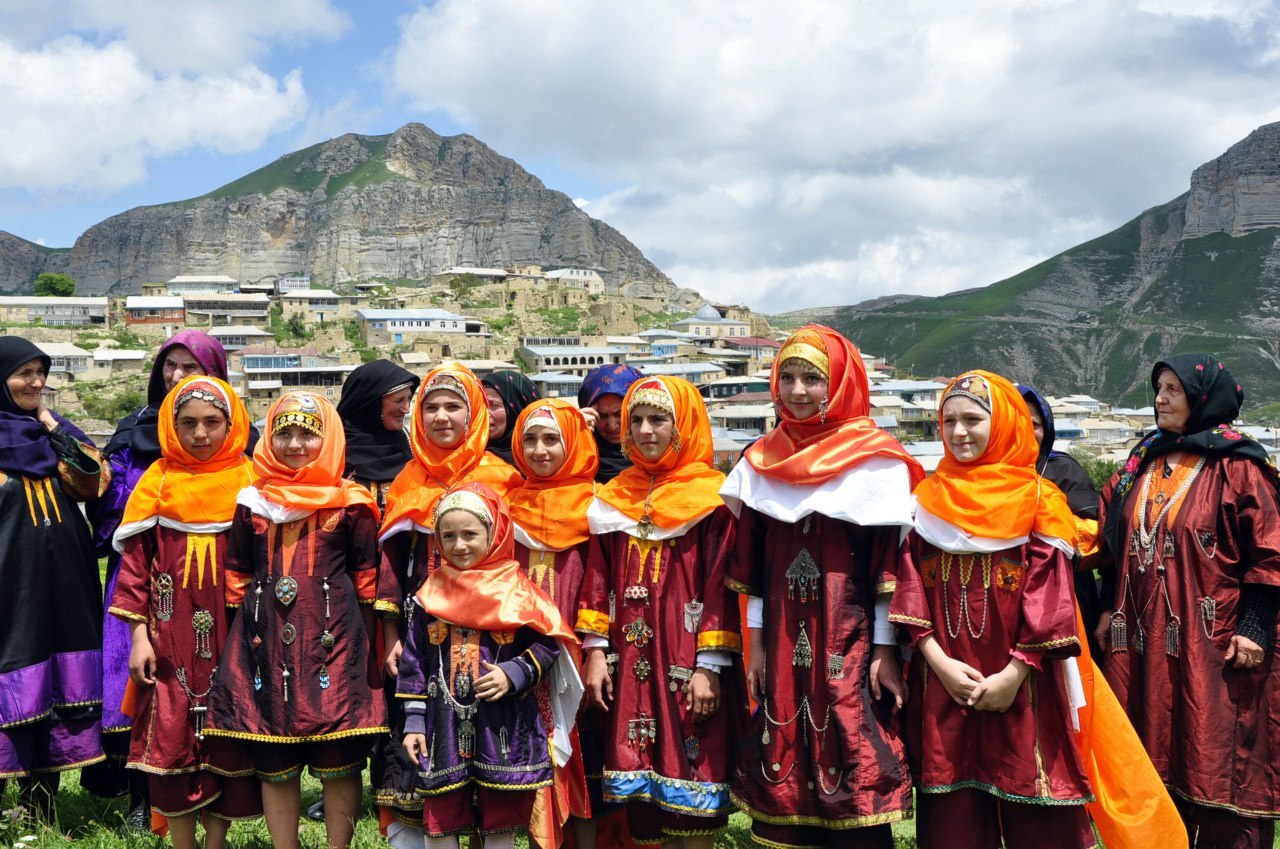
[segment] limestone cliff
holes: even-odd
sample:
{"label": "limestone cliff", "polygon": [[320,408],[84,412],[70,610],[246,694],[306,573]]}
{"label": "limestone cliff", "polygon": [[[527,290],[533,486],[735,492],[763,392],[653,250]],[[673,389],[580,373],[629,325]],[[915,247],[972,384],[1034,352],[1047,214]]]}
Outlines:
{"label": "limestone cliff", "polygon": [[1192,175],[1190,192],[1186,206],[1184,238],[1195,238],[1217,232],[1240,236],[1261,229],[1280,227],[1280,123],[1273,123],[1259,128],[1227,150],[1222,156],[1197,168]]}

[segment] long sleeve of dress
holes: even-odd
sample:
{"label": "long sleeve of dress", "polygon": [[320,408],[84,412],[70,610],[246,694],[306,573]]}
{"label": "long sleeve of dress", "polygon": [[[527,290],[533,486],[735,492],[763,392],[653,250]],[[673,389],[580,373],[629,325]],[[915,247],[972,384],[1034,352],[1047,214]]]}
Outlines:
{"label": "long sleeve of dress", "polygon": [[1242,567],[1241,583],[1245,585],[1254,584],[1280,586],[1280,506],[1277,502],[1277,491],[1273,478],[1253,461],[1240,460],[1227,462],[1225,470],[1226,481],[1222,508],[1227,529],[1234,529]]}
{"label": "long sleeve of dress", "polygon": [[86,501],[98,498],[106,492],[111,480],[111,472],[98,449],[82,443],[74,437],[59,428],[48,435],[58,461],[58,472],[64,492],[75,501]]}
{"label": "long sleeve of dress", "polygon": [[126,541],[120,563],[120,570],[108,613],[126,621],[148,622],[150,613],[151,564],[156,554],[155,540],[152,533],[143,533],[132,536]]}
{"label": "long sleeve of dress", "polygon": [[698,627],[696,647],[698,651],[724,651],[742,653],[740,610],[736,593],[727,588],[725,580],[726,568],[734,550],[736,520],[727,507],[720,507],[701,522],[699,530],[703,535],[704,563],[703,609]]}
{"label": "long sleeve of dress", "polygon": [[608,641],[612,616],[615,612],[616,598],[611,604],[611,566],[608,549],[603,543],[605,536],[592,534],[587,555],[587,563],[579,598],[576,630],[585,637],[597,637]]}
{"label": "long sleeve of dress", "polygon": [[228,548],[225,562],[226,590],[226,604],[229,609],[236,609],[242,604],[247,587],[252,581],[254,572],[253,549],[255,531],[253,517],[248,508],[241,506],[236,509],[228,539]]}
{"label": "long sleeve of dress", "polygon": [[348,510],[348,518],[351,524],[348,537],[347,570],[355,587],[358,604],[374,604],[378,594],[380,556],[377,541],[377,521],[372,511],[365,509]]}
{"label": "long sleeve of dress", "polygon": [[744,505],[736,522],[734,547],[725,574],[726,585],[737,593],[760,597],[765,583],[763,569],[765,538],[765,530],[759,514],[752,508]]}
{"label": "long sleeve of dress", "polygon": [[1004,557],[1000,558],[994,578],[997,587],[1008,587],[1022,581],[1021,620],[1015,632],[1016,641],[1011,654],[1039,669],[1043,658],[1057,658],[1079,655],[1080,649],[1075,620],[1072,562],[1061,550],[1034,538],[1025,548],[1025,564],[1014,564]]}

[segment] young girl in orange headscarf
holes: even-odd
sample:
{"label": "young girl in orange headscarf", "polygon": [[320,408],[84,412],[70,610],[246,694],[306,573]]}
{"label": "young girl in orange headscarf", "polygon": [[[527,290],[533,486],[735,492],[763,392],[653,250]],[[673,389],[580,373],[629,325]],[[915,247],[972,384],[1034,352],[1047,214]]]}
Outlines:
{"label": "young girl in orange headscarf", "polygon": [[701,396],[691,384],[676,377],[653,377],[634,382],[624,400],[625,448],[634,463],[601,490],[588,511],[592,537],[576,627],[587,639],[587,689],[594,704],[608,713],[603,789],[604,801],[626,803],[630,831],[637,843],[709,848],[733,808],[727,785],[732,757],[747,721],[737,598],[724,584],[724,568],[733,544],[733,520],[718,493],[725,476],[714,469],[710,424]]}
{"label": "young girl in orange headscarf", "polygon": [[[551,596],[566,621],[574,621],[584,571],[589,533],[587,510],[596,490],[594,479],[599,463],[595,440],[586,419],[571,403],[558,399],[535,401],[521,411],[514,424],[511,442],[515,464],[525,478],[525,484],[508,495],[516,542],[515,555],[534,584]],[[578,849],[592,849],[596,839],[587,792],[582,748],[576,745],[574,756],[564,769],[557,769],[555,785],[540,793],[530,828],[531,838],[545,849],[559,847],[563,825],[571,816]],[[600,740],[590,740],[593,755],[599,755]]]}
{"label": "young girl in orange headscarf", "polygon": [[262,801],[246,749],[235,741],[203,738],[210,683],[227,636],[225,560],[237,493],[251,482],[251,462],[243,456],[249,433],[248,416],[241,401],[222,379],[197,375],[183,380],[168,394],[159,410],[158,436],[162,457],[142,475],[128,502],[113,542],[123,556],[109,612],[130,624],[132,644],[130,672],[136,695],[128,765],[147,774],[152,808],[168,818],[169,834],[178,849],[194,849],[196,812],[203,813],[208,848],[224,846],[229,820],[259,816]]}
{"label": "young girl in orange headscarf", "polygon": [[950,846],[994,847],[1001,844],[1029,849],[1085,849],[1096,844],[1085,805],[1094,797],[1073,738],[1073,707],[1068,681],[1080,681],[1069,658],[1080,653],[1072,586],[1073,519],[1062,492],[1035,473],[1037,446],[1028,410],[1016,388],[1001,376],[975,370],[953,380],[943,394],[940,423],[945,452],[935,474],[916,487],[918,506],[910,544],[912,559],[899,574],[889,619],[904,626],[923,661],[912,664],[907,726],[908,751],[917,789],[917,841],[922,849]]}
{"label": "young girl in orange headscarf", "polygon": [[253,461],[254,483],[240,492],[230,537],[228,603],[240,605],[210,693],[207,735],[250,741],[251,758],[261,782],[264,810],[273,845],[290,849],[297,846],[301,771],[304,765],[323,783],[327,840],[331,847],[348,846],[359,809],[362,771],[375,735],[387,732],[385,704],[372,640],[378,568],[376,537],[378,510],[369,489],[343,478],[345,439],[341,422],[329,400],[306,392],[293,392],[280,397],[267,412],[268,433],[258,444]]}
{"label": "young girl in orange headscarf", "polygon": [[892,847],[891,823],[911,815],[911,783],[897,714],[905,694],[892,625],[887,622],[889,586],[883,576],[896,573],[904,536],[912,521],[911,487],[925,476],[918,463],[869,417],[868,382],[857,347],[833,330],[812,324],[795,332],[786,341],[774,363],[771,388],[781,425],[752,444],[728,477],[721,493],[738,516],[737,543],[727,574],[729,586],[749,596],[748,623],[752,640],[748,680],[760,705],[741,749],[733,780],[734,801],[753,818],[753,833],[773,846]]}
{"label": "young girl in orange headscarf", "polygon": [[433,520],[435,542],[443,557],[410,603],[410,628],[399,668],[398,695],[406,701],[405,749],[419,766],[420,790],[424,795],[423,824],[428,849],[456,849],[458,833],[481,833],[486,849],[514,846],[514,833],[528,824],[537,789],[551,784],[553,764],[563,764],[571,752],[570,732],[582,691],[575,660],[577,641],[553,602],[528,579],[513,556],[512,524],[504,501],[483,484],[467,483],[439,499]]}

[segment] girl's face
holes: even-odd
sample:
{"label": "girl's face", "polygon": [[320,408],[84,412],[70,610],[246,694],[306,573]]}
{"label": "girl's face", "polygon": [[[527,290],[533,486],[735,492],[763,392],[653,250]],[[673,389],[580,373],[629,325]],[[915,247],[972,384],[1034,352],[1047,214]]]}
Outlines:
{"label": "girl's face", "polygon": [[40,405],[42,391],[45,385],[47,376],[43,360],[36,358],[25,363],[7,378],[7,390],[15,405],[28,412],[37,410]]}
{"label": "girl's face", "polygon": [[506,432],[508,425],[506,407],[501,395],[493,387],[485,386],[484,391],[490,416],[489,441],[493,441],[501,438]]}
{"label": "girl's face", "polygon": [[228,435],[229,423],[223,411],[210,402],[193,398],[180,406],[175,422],[179,442],[188,453],[202,463],[214,456],[223,445]]}
{"label": "girl's face", "polygon": [[802,420],[818,415],[821,403],[828,395],[828,380],[821,372],[805,361],[794,359],[788,359],[779,370],[779,392],[785,408],[795,417]]}
{"label": "girl's face", "polygon": [[969,398],[962,396],[953,396],[944,403],[942,410],[942,431],[944,443],[954,458],[960,462],[969,463],[978,460],[984,452],[990,440],[991,416],[981,405]]}
{"label": "girl's face", "polygon": [[456,568],[465,570],[479,563],[488,550],[489,544],[489,530],[478,516],[466,511],[454,509],[445,513],[438,518],[435,529],[443,555]]}
{"label": "girl's face", "polygon": [[523,434],[520,446],[525,460],[533,472],[539,477],[548,478],[554,475],[564,465],[566,458],[566,450],[559,432],[547,427],[535,426],[527,428]]}
{"label": "girl's face", "polygon": [[659,408],[649,405],[638,405],[632,409],[630,416],[630,435],[638,450],[645,459],[654,461],[662,457],[670,446],[673,440],[674,422],[671,414]]}
{"label": "girl's face", "polygon": [[468,412],[467,404],[456,394],[447,390],[437,390],[428,394],[424,400],[422,415],[428,438],[439,448],[452,448],[461,443],[465,437]]}
{"label": "girl's face", "polygon": [[299,425],[291,425],[272,435],[272,450],[290,470],[298,470],[318,457],[322,444],[322,438]]}
{"label": "girl's face", "polygon": [[412,395],[412,389],[406,388],[383,395],[380,400],[380,413],[383,426],[387,431],[397,431],[403,429],[405,418],[409,412]]}

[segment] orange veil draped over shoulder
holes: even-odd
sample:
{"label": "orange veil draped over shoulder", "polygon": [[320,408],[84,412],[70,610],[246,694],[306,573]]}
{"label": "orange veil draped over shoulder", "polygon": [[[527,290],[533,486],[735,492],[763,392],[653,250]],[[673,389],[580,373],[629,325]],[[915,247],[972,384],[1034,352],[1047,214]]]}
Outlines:
{"label": "orange veil draped over shoulder", "polygon": [[[595,493],[594,477],[599,464],[598,448],[586,420],[574,405],[561,399],[544,399],[528,405],[517,418],[513,429],[512,446],[516,466],[525,477],[524,485],[508,494],[511,518],[531,538],[551,550],[561,551],[586,541],[589,536],[587,509]],[[547,477],[539,476],[525,459],[522,449],[522,438],[527,428],[538,423],[558,429],[565,452],[565,461],[555,473]]]}

